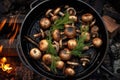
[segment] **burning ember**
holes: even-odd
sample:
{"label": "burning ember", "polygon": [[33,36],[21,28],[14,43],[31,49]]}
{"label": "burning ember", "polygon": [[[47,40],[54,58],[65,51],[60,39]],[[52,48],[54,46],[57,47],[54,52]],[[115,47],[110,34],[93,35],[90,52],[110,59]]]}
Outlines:
{"label": "burning ember", "polygon": [[6,56],[5,58],[4,56],[0,61],[0,67],[2,70],[8,72],[6,73],[11,73],[11,72],[13,68],[9,65],[11,64],[6,64],[7,60]]}
{"label": "burning ember", "polygon": [[3,45],[0,45],[0,53],[1,53],[3,49]]}

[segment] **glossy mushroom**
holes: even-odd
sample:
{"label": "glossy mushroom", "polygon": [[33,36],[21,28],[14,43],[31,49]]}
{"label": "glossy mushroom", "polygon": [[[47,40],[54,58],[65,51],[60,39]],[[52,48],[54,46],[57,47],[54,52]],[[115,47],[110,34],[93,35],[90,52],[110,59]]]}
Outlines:
{"label": "glossy mushroom", "polygon": [[32,58],[37,60],[41,58],[42,54],[40,50],[37,48],[32,48],[30,51],[30,55]]}
{"label": "glossy mushroom", "polygon": [[68,68],[65,69],[65,75],[70,76],[74,76],[75,74],[75,73],[74,69],[68,67]]}
{"label": "glossy mushroom", "polygon": [[61,50],[59,54],[60,58],[62,59],[60,60],[69,60],[71,57],[70,50],[66,48],[62,50]]}
{"label": "glossy mushroom", "polygon": [[100,47],[102,44],[102,40],[99,38],[94,38],[92,42],[95,47]]}
{"label": "glossy mushroom", "polygon": [[59,10],[61,10],[61,8],[59,7],[55,9],[53,13],[54,13],[54,15],[60,14],[58,15],[63,16],[65,15],[65,14]]}
{"label": "glossy mushroom", "polygon": [[46,51],[48,48],[48,41],[45,39],[44,39],[40,41],[39,44],[39,49],[42,51]]}
{"label": "glossy mushroom", "polygon": [[77,46],[77,42],[76,39],[72,39],[68,40],[68,43],[67,44],[69,49],[73,49]]}
{"label": "glossy mushroom", "polygon": [[52,36],[55,41],[59,41],[60,39],[60,31],[57,29],[53,31]]}
{"label": "glossy mushroom", "polygon": [[69,13],[71,15],[76,15],[76,10],[72,7],[68,7],[66,11],[68,12],[66,13]]}
{"label": "glossy mushroom", "polygon": [[47,18],[42,18],[39,23],[40,23],[40,27],[43,29],[46,29],[50,27],[51,23],[49,19]]}
{"label": "glossy mushroom", "polygon": [[57,61],[56,64],[56,68],[61,69],[63,69],[65,64],[63,61]]}
{"label": "glossy mushroom", "polygon": [[89,22],[93,20],[93,15],[90,13],[87,13],[83,14],[81,18],[83,22]]}
{"label": "glossy mushroom", "polygon": [[50,54],[44,54],[42,58],[42,61],[47,65],[51,64],[52,60],[52,55]]}

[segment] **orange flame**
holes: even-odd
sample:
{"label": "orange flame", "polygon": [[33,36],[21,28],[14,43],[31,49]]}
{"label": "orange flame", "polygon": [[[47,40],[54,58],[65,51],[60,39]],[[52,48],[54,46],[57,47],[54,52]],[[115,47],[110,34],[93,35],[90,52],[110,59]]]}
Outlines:
{"label": "orange flame", "polygon": [[4,57],[0,60],[1,61],[0,65],[1,64],[0,68],[4,71],[8,72],[6,73],[11,73],[11,72],[13,68],[9,66],[11,65],[9,64],[5,64],[6,61],[7,63],[7,59],[8,58]]}
{"label": "orange flame", "polygon": [[3,45],[0,45],[0,53],[1,53],[3,49]]}
{"label": "orange flame", "polygon": [[1,31],[7,21],[6,17],[5,20],[4,18],[0,24],[0,31]]}
{"label": "orange flame", "polygon": [[15,32],[11,38],[10,36],[9,44],[12,44],[16,36],[19,31],[19,26],[17,25],[15,29]]}

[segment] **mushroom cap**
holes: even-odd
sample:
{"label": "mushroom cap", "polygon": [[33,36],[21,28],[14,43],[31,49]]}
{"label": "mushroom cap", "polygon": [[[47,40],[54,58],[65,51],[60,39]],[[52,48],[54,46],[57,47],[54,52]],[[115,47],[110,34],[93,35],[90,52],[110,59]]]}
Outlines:
{"label": "mushroom cap", "polygon": [[42,18],[40,21],[40,27],[44,29],[46,29],[50,27],[51,23],[49,19],[47,18]]}
{"label": "mushroom cap", "polygon": [[52,11],[52,9],[48,9],[48,11],[44,14],[48,17],[49,17],[49,13],[53,12]]}
{"label": "mushroom cap", "polygon": [[39,47],[41,51],[46,51],[48,48],[48,43],[46,39],[44,39],[39,42]]}
{"label": "mushroom cap", "polygon": [[76,74],[75,73],[74,69],[70,68],[66,68],[65,70],[65,74],[68,76],[72,76]]}
{"label": "mushroom cap", "polygon": [[30,56],[35,59],[40,59],[42,54],[41,55],[41,51],[37,48],[32,48],[30,51]]}
{"label": "mushroom cap", "polygon": [[56,15],[57,14],[58,14],[61,9],[59,6],[57,9],[55,9],[53,13]]}
{"label": "mushroom cap", "polygon": [[87,14],[83,14],[81,18],[83,22],[89,22],[93,20],[93,15],[90,13],[85,13]]}
{"label": "mushroom cap", "polygon": [[70,7],[66,10],[67,12],[68,13],[71,15],[76,15],[76,11],[73,7]]}

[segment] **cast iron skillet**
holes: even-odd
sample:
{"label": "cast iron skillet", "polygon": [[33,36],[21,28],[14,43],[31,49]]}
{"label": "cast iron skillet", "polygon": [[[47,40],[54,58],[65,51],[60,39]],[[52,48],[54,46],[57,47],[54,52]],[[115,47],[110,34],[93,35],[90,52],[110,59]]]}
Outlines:
{"label": "cast iron skillet", "polygon": [[[76,79],[83,79],[87,77],[92,74],[92,73],[96,71],[96,69],[100,66],[103,61],[106,54],[106,52],[108,44],[108,37],[106,29],[100,16],[90,5],[86,3],[81,1],[82,0],[46,0],[42,2],[38,4],[38,5],[31,9],[31,10],[26,16],[22,24],[19,37],[18,40],[19,40],[18,45],[18,54],[21,60],[26,66],[34,71],[39,74],[49,78],[51,79],[60,80],[65,79],[63,80],[68,80],[68,78],[73,79],[71,80]],[[102,46],[101,46],[98,51],[97,49],[97,55],[96,53],[95,57],[90,65],[84,70],[79,72],[80,69],[78,69],[78,73],[75,76],[71,77],[63,76],[65,75],[56,74],[46,71],[42,65],[41,66],[40,61],[33,60],[29,55],[29,51],[31,47],[35,47],[35,46],[30,44],[24,37],[25,36],[30,36],[32,39],[32,36],[31,36],[35,31],[35,27],[37,27],[37,25],[35,24],[37,21],[38,20],[43,16],[46,11],[47,10],[51,8],[52,9],[54,9],[61,6],[65,6],[63,5],[68,5],[74,7],[77,11],[81,11],[81,14],[83,14],[87,12],[89,12],[93,14],[96,19],[97,22],[96,23],[99,27],[100,30],[99,31],[100,36],[103,42]]]}

